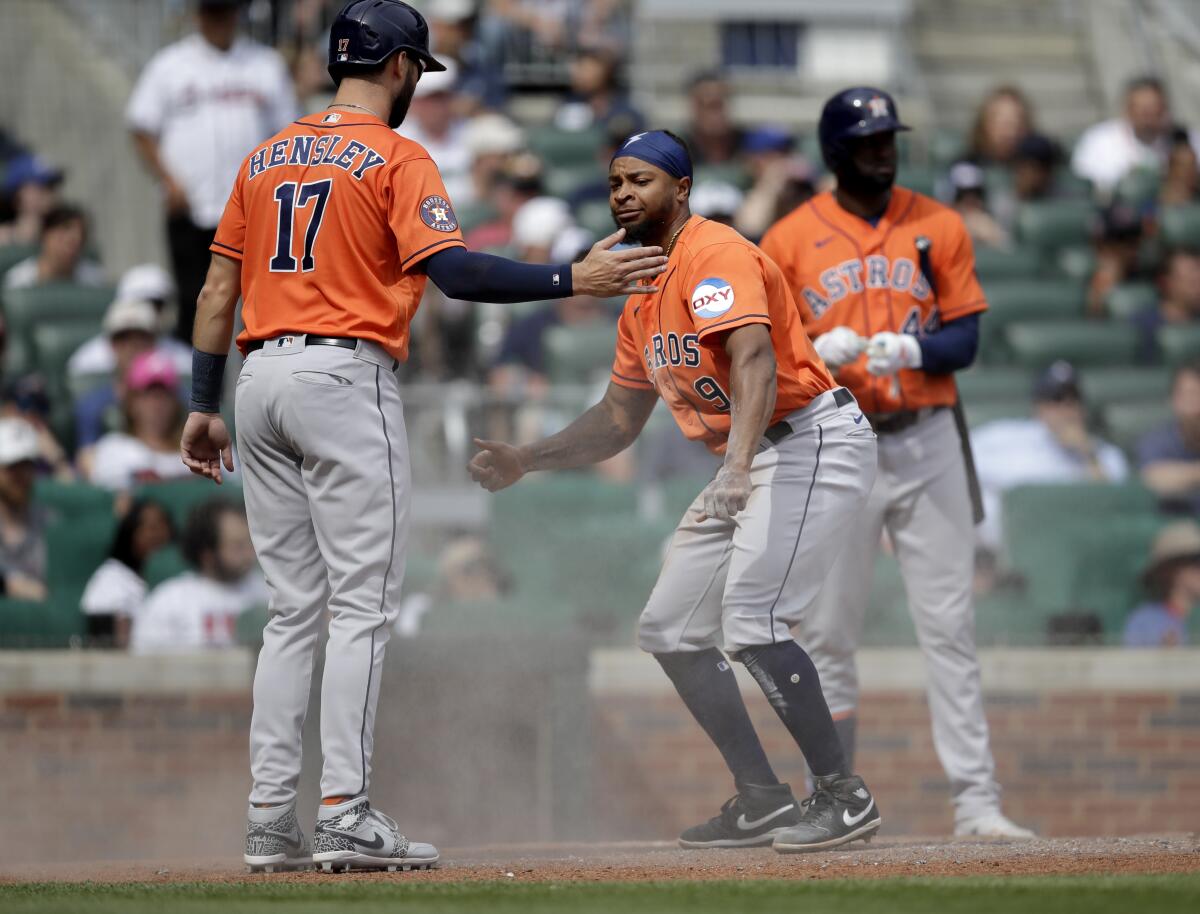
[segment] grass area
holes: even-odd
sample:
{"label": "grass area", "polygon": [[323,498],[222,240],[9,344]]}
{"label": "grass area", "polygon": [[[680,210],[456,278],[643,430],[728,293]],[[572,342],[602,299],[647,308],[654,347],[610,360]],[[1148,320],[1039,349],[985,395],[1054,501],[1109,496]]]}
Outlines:
{"label": "grass area", "polygon": [[341,910],[359,914],[430,912],[437,914],[525,914],[529,912],[566,912],[570,914],[731,914],[744,911],[756,914],[931,914],[991,914],[997,912],[1072,914],[1168,914],[1200,911],[1200,874],[1159,876],[1132,876],[906,879],[793,882],[780,881],[562,884],[470,883],[447,884],[361,883],[212,885],[208,884],[142,885],[38,884],[0,887],[0,909],[7,914],[47,914],[51,912],[86,912],[90,914],[255,914],[274,911],[303,914]]}

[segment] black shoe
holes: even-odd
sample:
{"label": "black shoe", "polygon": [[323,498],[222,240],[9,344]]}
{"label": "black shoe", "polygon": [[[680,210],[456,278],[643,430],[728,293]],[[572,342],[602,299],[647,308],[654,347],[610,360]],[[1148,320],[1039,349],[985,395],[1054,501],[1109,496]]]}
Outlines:
{"label": "black shoe", "polygon": [[813,795],[802,802],[803,812],[799,823],[780,832],[774,840],[773,848],[780,853],[800,853],[827,849],[860,839],[868,842],[883,822],[873,796],[866,787],[861,777],[855,776],[842,777],[832,775],[815,779]]}
{"label": "black shoe", "polygon": [[767,786],[740,784],[741,792],[722,805],[720,814],[703,824],[685,830],[679,838],[679,845],[684,848],[751,847],[771,845],[777,832],[800,821],[801,817],[800,807],[787,784]]}

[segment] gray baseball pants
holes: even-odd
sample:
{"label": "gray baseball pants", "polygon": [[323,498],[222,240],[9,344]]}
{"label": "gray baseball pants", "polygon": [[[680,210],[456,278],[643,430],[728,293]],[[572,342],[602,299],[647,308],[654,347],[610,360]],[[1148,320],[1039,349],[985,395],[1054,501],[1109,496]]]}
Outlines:
{"label": "gray baseball pants", "polygon": [[399,605],[409,525],[410,467],[399,385],[392,358],[378,345],[361,340],[355,350],[305,344],[303,335],[276,338],[248,356],[237,380],[236,430],[251,537],[271,593],[269,616],[254,681],[251,732],[252,803],[285,804],[294,801],[301,767],[301,731],[307,709],[318,633],[328,613],[328,638],[321,695],[322,796],[354,796],[367,792],[383,652]]}
{"label": "gray baseball pants", "polygon": [[999,809],[1000,788],[996,782],[981,689],[972,594],[974,551],[973,519],[959,438],[950,410],[940,410],[903,432],[879,436],[879,471],[875,484],[813,609],[797,627],[797,639],[816,663],[827,702],[835,718],[855,711],[859,699],[855,658],[872,584],[872,573],[883,530],[887,531],[903,574],[908,604],[927,666],[929,703],[935,749],[951,784],[958,821]]}

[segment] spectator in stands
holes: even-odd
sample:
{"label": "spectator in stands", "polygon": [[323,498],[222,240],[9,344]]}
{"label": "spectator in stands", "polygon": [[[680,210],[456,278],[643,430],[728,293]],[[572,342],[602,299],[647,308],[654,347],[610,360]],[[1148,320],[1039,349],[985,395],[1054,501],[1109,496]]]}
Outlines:
{"label": "spectator in stands", "polygon": [[[1167,165],[1175,130],[1165,86],[1156,76],[1143,76],[1131,80],[1125,89],[1123,115],[1090,127],[1081,137],[1072,156],[1071,167],[1074,172],[1090,181],[1100,194],[1109,195],[1122,178],[1132,170],[1140,168],[1164,171]],[[1189,138],[1193,147],[1200,148],[1200,137],[1192,133]]]}
{"label": "spectator in stands", "polygon": [[1017,213],[1021,204],[1043,202],[1070,196],[1060,185],[1056,176],[1061,160],[1061,151],[1054,141],[1038,133],[1028,133],[1020,140],[1010,163],[1012,181],[1010,187],[996,186],[988,188],[988,210],[1007,231],[1011,232],[1015,225]]}
{"label": "spectator in stands", "polygon": [[1192,362],[1179,368],[1173,377],[1171,393],[1172,419],[1164,425],[1147,433],[1138,441],[1137,454],[1142,480],[1148,488],[1155,492],[1166,510],[1200,516],[1200,362]]}
{"label": "spectator in stands", "polygon": [[1193,203],[1200,199],[1200,160],[1186,130],[1178,129],[1173,134],[1165,172],[1160,189],[1158,200],[1160,206],[1175,206]]}
{"label": "spectator in stands", "polygon": [[[528,202],[545,194],[541,161],[531,153],[519,153],[509,158],[502,171],[493,178],[493,184],[488,199],[495,211],[495,217],[477,226],[466,234],[464,239],[468,247],[474,250],[505,247],[512,241],[512,224],[517,212]],[[604,194],[607,198],[607,183]]]}
{"label": "spectator in stands", "polygon": [[1013,165],[1020,142],[1033,131],[1033,119],[1032,108],[1025,94],[1015,86],[1003,85],[990,90],[977,111],[971,131],[966,158],[980,167]]}
{"label": "spectator in stands", "polygon": [[545,358],[545,336],[554,327],[579,327],[615,321],[615,316],[600,299],[581,295],[554,300],[526,317],[513,322],[505,334],[497,361],[490,374],[489,383],[493,391],[508,396],[536,399],[545,393],[550,385]]}
{"label": "spectator in stands", "polygon": [[532,263],[562,262],[563,256],[551,261],[551,253],[557,243],[565,236],[573,244],[573,231],[576,227],[568,205],[562,200],[555,197],[541,196],[524,203],[513,217],[513,231],[511,243],[515,250],[517,259]]}
{"label": "spectator in stands", "polygon": [[4,596],[15,599],[39,601],[46,599],[47,554],[45,537],[47,524],[47,512],[34,499],[33,491],[40,451],[37,433],[33,426],[21,418],[0,418],[0,585]]}
{"label": "spectator in stands", "polygon": [[618,74],[620,59],[614,51],[598,48],[585,48],[574,56],[570,65],[571,92],[556,112],[554,119],[555,125],[565,130],[581,130],[595,126],[610,132],[616,131],[628,136],[643,129],[644,118],[631,104],[619,85]]}
{"label": "spectator in stands", "polygon": [[1167,525],[1155,538],[1142,580],[1150,600],[1132,611],[1125,626],[1123,640],[1124,646],[1145,648],[1182,646],[1188,642],[1188,617],[1200,601],[1200,526],[1194,520],[1184,520]]}
{"label": "spectator in stands", "polygon": [[1127,461],[1119,448],[1089,432],[1083,395],[1077,373],[1069,362],[1057,361],[1045,369],[1036,382],[1033,393],[1033,417],[1028,419],[1004,419],[988,423],[975,430],[971,436],[987,517],[978,529],[981,545],[997,551],[1002,543],[1001,499],[1004,492],[1021,485],[1104,481],[1121,483],[1128,475]]}
{"label": "spectator in stands", "polygon": [[11,209],[11,214],[0,227],[0,245],[20,245],[33,246],[40,240],[44,217],[60,204],[58,191],[63,178],[63,172],[31,154],[21,154],[8,162],[4,170],[3,193]]}
{"label": "spectator in stands", "polygon": [[241,508],[224,500],[214,499],[195,508],[188,518],[180,537],[181,552],[192,570],[164,582],[151,591],[134,620],[130,649],[139,654],[175,652],[230,647],[237,644],[236,631],[238,616],[267,602],[265,582],[258,571],[244,512]]}
{"label": "spectator in stands", "polygon": [[[154,334],[156,347],[172,358],[181,375],[191,375],[191,348],[172,336],[168,336],[164,313],[173,293],[173,285],[167,272],[153,263],[132,267],[121,277],[114,300],[106,313],[100,333],[83,343],[72,355],[67,364],[68,375],[74,382],[83,378],[119,374],[116,351],[121,345],[112,338],[124,331],[149,331]],[[147,304],[153,309],[154,324],[148,322],[144,308],[131,306],[132,301]]]}
{"label": "spectator in stands", "polygon": [[953,195],[953,207],[962,218],[974,243],[978,246],[1003,249],[1009,247],[1011,240],[1009,234],[991,213],[988,206],[984,170],[970,161],[961,161],[952,166],[948,175]]}
{"label": "spectator in stands", "polygon": [[489,200],[497,179],[504,171],[512,157],[523,150],[525,141],[523,131],[511,120],[503,115],[489,112],[478,115],[471,119],[464,133],[463,141],[471,160],[472,200]]}
{"label": "spectator in stands", "polygon": [[151,554],[174,540],[175,534],[170,516],[162,506],[153,501],[135,500],[118,525],[107,559],[91,576],[82,594],[81,607],[86,617],[88,640],[94,645],[124,648],[128,645],[131,625],[145,598],[147,586],[143,575],[146,563]]}
{"label": "spectator in stands", "polygon": [[1139,260],[1143,229],[1142,217],[1134,208],[1122,203],[1115,203],[1103,210],[1093,231],[1093,245],[1096,256],[1096,263],[1087,288],[1087,311],[1094,316],[1104,316],[1106,312],[1106,300],[1112,289],[1119,284],[1143,278],[1143,268]]}
{"label": "spectator in stands", "polygon": [[[695,185],[691,190],[689,196],[689,204],[692,214],[729,226],[735,226],[738,217],[744,206],[745,196],[739,188],[732,184],[722,181],[708,181]],[[743,235],[751,236],[750,232],[743,230]],[[773,212],[773,199],[770,203]]]}
{"label": "spectator in stands", "polygon": [[65,282],[91,286],[103,286],[107,280],[101,266],[85,256],[88,233],[88,221],[83,209],[70,205],[60,205],[46,213],[42,223],[37,253],[13,266],[4,276],[4,288],[9,290],[27,288],[50,283]]}
{"label": "spectator in stands", "polygon": [[489,60],[475,34],[479,3],[475,0],[433,0],[424,10],[431,31],[431,45],[442,62],[453,61],[458,65],[459,77],[456,89],[472,109],[484,108],[498,110],[503,108],[507,99],[507,84],[495,61]]}
{"label": "spectator in stands", "polygon": [[14,379],[5,387],[3,401],[0,405],[0,416],[22,420],[29,424],[37,434],[38,456],[34,462],[38,476],[49,476],[62,481],[70,481],[76,479],[76,474],[63,446],[58,440],[50,426],[51,404],[46,388],[46,380],[40,374],[29,374]]}
{"label": "spectator in stands", "polygon": [[[153,307],[147,301],[117,299],[109,307],[103,320],[102,329],[112,361],[111,372],[75,371],[77,352],[68,364],[68,375],[82,387],[90,377],[95,384],[77,397],[74,409],[77,447],[82,448],[92,445],[101,437],[107,428],[120,425],[119,419],[114,420],[113,414],[119,412],[124,397],[125,381],[135,357],[153,350],[160,326]],[[91,367],[94,363],[89,359],[83,367]],[[168,354],[172,362],[178,361]]]}
{"label": "spectator in stands", "polygon": [[457,68],[453,61],[445,61],[446,71],[425,73],[416,84],[408,116],[396,131],[424,147],[438,167],[452,203],[457,206],[465,205],[474,201],[474,190],[470,176],[471,154],[464,140],[468,122],[456,109],[455,83],[457,79]]}
{"label": "spectator in stands", "polygon": [[1177,249],[1169,253],[1162,265],[1159,278],[1161,296],[1158,304],[1133,316],[1133,323],[1140,337],[1139,356],[1140,361],[1153,361],[1158,353],[1156,337],[1159,328],[1165,325],[1185,324],[1200,321],[1200,250]]}
{"label": "spectator in stands", "polygon": [[[793,155],[794,139],[791,133],[778,127],[767,126],[748,131],[743,139],[743,150],[747,173],[752,183],[732,222],[745,237],[755,240],[759,239],[774,222],[779,198],[794,171],[796,162]],[[697,211],[693,199],[693,212]]]}
{"label": "spectator in stands", "polygon": [[494,553],[485,541],[474,535],[464,535],[453,540],[441,550],[435,579],[428,592],[413,593],[403,598],[393,631],[399,637],[414,637],[419,634],[428,613],[436,607],[448,604],[480,604],[499,600],[513,590],[511,576],[504,571]]}
{"label": "spectator in stands", "polygon": [[190,477],[190,473],[179,458],[179,439],[184,417],[184,409],[179,390],[179,377],[171,358],[152,349],[134,356],[125,377],[123,403],[127,431],[106,433],[89,450],[81,451],[79,458],[81,472],[94,484],[120,491],[130,491],[136,484],[161,480]]}
{"label": "spectator in stands", "polygon": [[298,115],[291,79],[283,58],[276,52],[237,34],[241,0],[195,0],[197,32],[159,51],[142,71],[128,104],[126,118],[140,155],[162,188],[167,222],[167,239],[179,293],[176,336],[190,343],[196,303],[210,260],[209,248],[239,167],[250,148],[288,124]]}
{"label": "spectator in stands", "polygon": [[730,87],[724,75],[718,71],[706,71],[693,76],[688,86],[690,118],[684,133],[693,161],[697,166],[737,162],[743,150],[744,132],[734,125],[729,113]]}

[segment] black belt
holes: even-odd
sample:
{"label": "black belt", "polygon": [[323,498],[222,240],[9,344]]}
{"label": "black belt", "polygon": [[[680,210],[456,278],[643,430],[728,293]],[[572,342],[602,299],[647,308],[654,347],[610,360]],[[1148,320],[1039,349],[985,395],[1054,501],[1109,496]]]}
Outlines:
{"label": "black belt", "polygon": [[[785,419],[772,424],[765,430],[764,435],[772,444],[776,445],[781,441],[793,434],[794,430]],[[853,401],[853,397],[848,389],[840,387],[833,390],[833,397],[836,407],[840,408]]]}
{"label": "black belt", "polygon": [[887,435],[900,433],[914,426],[938,411],[950,408],[945,406],[936,406],[915,410],[906,410],[882,414],[868,414],[867,418],[877,435]]}
{"label": "black belt", "polygon": [[[308,335],[305,339],[305,345],[333,346],[353,350],[357,348],[359,340],[355,338],[319,336]],[[269,340],[255,340],[249,342],[246,347],[248,351],[256,351],[262,349]]]}

